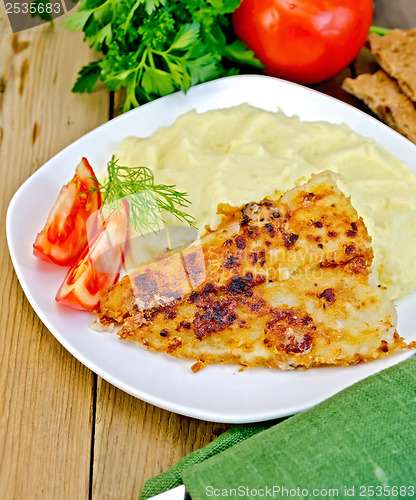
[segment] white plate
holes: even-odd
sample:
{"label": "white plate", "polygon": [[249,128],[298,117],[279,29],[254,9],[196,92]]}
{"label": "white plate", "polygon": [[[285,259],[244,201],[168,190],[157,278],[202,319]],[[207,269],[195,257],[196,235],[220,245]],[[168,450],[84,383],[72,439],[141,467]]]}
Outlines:
{"label": "white plate", "polygon": [[[52,158],[20,187],[10,204],[7,216],[7,234],[11,257],[24,292],[39,317],[61,344],[80,361],[104,379],[128,393],[157,406],[182,414],[211,421],[237,423],[260,421],[293,414],[316,404],[355,382],[411,356],[412,352],[402,352],[370,363],[342,368],[336,367],[287,372],[262,369],[240,371],[236,366],[209,366],[195,375],[189,369],[191,362],[172,358],[162,353],[151,353],[137,343],[119,340],[115,334],[92,331],[89,326],[93,318],[90,313],[67,309],[56,304],[53,298],[67,270],[42,262],[32,256],[32,243],[43,224],[61,186],[71,178],[76,164],[82,156],[86,156],[94,166],[105,165],[120,142],[126,135],[148,136],[160,126],[171,124],[181,114],[192,109],[202,112],[211,109],[228,107],[245,102],[269,110],[281,109],[288,115],[298,114],[302,120],[324,120],[335,123],[346,123],[357,132],[373,138],[415,170],[416,147],[401,136],[371,117],[339,101],[301,86],[269,77],[257,76],[235,76],[200,85],[191,89],[187,94],[179,93],[165,97],[120,116],[85,135]],[[415,307],[416,295],[398,303],[399,331],[407,340],[414,340]]]}

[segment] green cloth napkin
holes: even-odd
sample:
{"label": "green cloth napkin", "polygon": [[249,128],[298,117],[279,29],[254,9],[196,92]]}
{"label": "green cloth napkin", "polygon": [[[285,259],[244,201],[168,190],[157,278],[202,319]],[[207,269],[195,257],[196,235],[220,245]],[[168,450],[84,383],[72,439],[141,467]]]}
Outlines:
{"label": "green cloth napkin", "polygon": [[225,433],[206,447],[188,456],[167,472],[147,482],[141,496],[144,499],[177,485],[183,481],[193,500],[229,496],[243,498],[271,497],[276,498],[391,498],[416,498],[416,356],[412,358],[359,382],[312,408],[269,427],[271,423],[257,426],[238,426]]}
{"label": "green cloth napkin", "polygon": [[191,453],[171,468],[165,472],[148,480],[145,484],[140,496],[140,500],[144,500],[151,497],[180,485],[184,483],[181,478],[182,471],[205,460],[258,433],[266,429],[275,424],[278,420],[269,422],[246,425],[238,425],[227,431],[203,448]]}

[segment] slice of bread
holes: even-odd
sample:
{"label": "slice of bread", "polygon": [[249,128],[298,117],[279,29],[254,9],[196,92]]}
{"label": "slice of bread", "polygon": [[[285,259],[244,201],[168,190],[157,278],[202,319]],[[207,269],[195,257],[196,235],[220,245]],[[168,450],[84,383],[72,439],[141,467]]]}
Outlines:
{"label": "slice of bread", "polygon": [[414,104],[400,89],[398,83],[382,70],[380,70],[373,74],[361,74],[356,79],[346,78],[342,85],[343,89],[361,100],[382,120],[395,130],[403,135],[416,144],[416,109]]}
{"label": "slice of bread", "polygon": [[393,29],[383,36],[375,34],[370,34],[368,38],[370,49],[380,67],[393,78],[396,79],[400,88],[412,101],[416,102],[416,29],[405,30]]}

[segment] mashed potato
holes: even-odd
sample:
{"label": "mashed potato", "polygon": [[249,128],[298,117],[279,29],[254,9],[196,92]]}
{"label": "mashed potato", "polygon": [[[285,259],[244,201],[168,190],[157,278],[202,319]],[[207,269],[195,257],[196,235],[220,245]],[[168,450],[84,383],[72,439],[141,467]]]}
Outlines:
{"label": "mashed potato", "polygon": [[342,175],[339,186],[351,199],[352,204],[363,218],[372,237],[375,256],[374,262],[381,283],[387,286],[391,298],[396,299],[409,294],[416,286],[416,174],[374,141],[360,136],[344,125],[335,125],[324,122],[302,122],[296,117],[288,117],[281,112],[268,112],[244,104],[236,107],[199,114],[193,111],[179,117],[172,126],[161,128],[148,138],[127,137],[115,153],[124,166],[146,165],[153,170],[156,182],[176,185],[178,189],[187,192],[192,204],[188,211],[195,217],[200,228],[209,225],[214,228],[219,220],[216,214],[217,204],[225,202],[236,206],[271,195],[275,191],[282,193],[309,180],[311,175],[327,169]]}

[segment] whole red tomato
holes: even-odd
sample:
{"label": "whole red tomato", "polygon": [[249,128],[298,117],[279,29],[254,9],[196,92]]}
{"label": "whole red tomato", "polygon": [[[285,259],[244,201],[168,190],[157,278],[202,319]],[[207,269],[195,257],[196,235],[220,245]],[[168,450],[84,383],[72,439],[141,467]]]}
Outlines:
{"label": "whole red tomato", "polygon": [[364,44],[372,21],[373,7],[373,0],[242,0],[240,5],[233,14],[233,24],[236,34],[252,50],[265,66],[264,73],[305,84],[321,82],[335,75],[350,63],[356,56]]}

